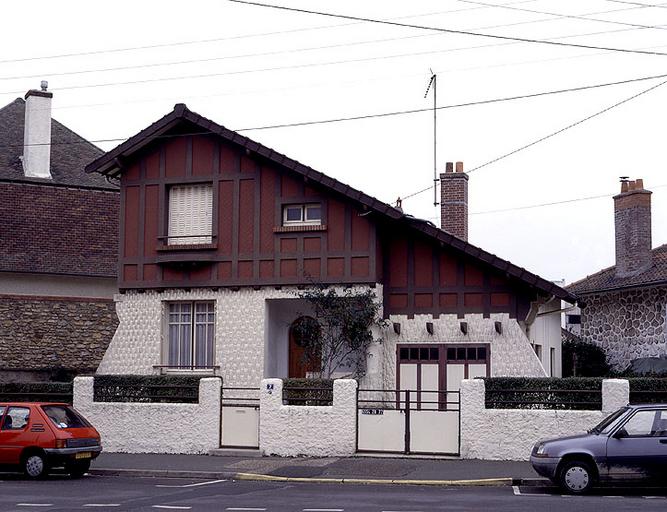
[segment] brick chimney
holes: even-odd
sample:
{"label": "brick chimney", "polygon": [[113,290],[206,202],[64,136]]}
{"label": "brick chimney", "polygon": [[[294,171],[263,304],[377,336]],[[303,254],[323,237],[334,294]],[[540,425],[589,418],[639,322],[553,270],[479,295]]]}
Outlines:
{"label": "brick chimney", "polygon": [[456,162],[455,172],[453,162],[447,162],[445,172],[440,174],[441,190],[441,229],[463,240],[467,241],[468,237],[468,175],[463,172],[463,162]]}
{"label": "brick chimney", "polygon": [[651,219],[651,192],[644,188],[642,179],[633,180],[622,179],[621,193],[614,197],[615,237],[616,273],[617,277],[625,277],[635,275],[649,268],[652,262]]}
{"label": "brick chimney", "polygon": [[41,81],[41,90],[29,90],[25,96],[24,150],[22,160],[25,177],[51,178],[50,167],[51,137],[51,106],[53,94],[47,91],[48,83],[45,81]]}

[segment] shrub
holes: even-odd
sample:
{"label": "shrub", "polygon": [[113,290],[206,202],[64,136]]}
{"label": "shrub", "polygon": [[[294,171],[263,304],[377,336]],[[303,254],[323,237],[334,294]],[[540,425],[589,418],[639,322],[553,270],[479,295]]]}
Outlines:
{"label": "shrub", "polygon": [[563,377],[599,377],[608,376],[611,372],[611,368],[607,361],[606,355],[603,349],[594,344],[578,340],[565,340],[562,345],[562,373]]}
{"label": "shrub", "polygon": [[283,380],[283,404],[288,405],[311,406],[331,406],[333,403],[333,379],[317,379],[291,378]]}
{"label": "shrub", "polygon": [[600,410],[602,405],[601,389],[602,383],[602,378],[538,378],[516,377],[493,377],[484,379],[486,390],[486,408],[540,409],[587,410]]}
{"label": "shrub", "polygon": [[156,376],[134,375],[96,375],[94,379],[94,402],[134,402],[157,403],[199,403],[199,380],[203,377],[195,376],[180,376],[160,375]]}
{"label": "shrub", "polygon": [[72,403],[72,382],[32,382],[28,383],[0,383],[0,401],[27,402],[59,402]]}

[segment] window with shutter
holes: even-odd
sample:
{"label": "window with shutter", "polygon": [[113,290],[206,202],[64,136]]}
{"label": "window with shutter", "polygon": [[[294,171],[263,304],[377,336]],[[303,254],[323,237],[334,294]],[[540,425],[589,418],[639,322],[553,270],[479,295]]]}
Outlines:
{"label": "window with shutter", "polygon": [[208,184],[198,184],[194,185],[180,185],[171,187],[169,191],[168,245],[212,244],[212,186]]}

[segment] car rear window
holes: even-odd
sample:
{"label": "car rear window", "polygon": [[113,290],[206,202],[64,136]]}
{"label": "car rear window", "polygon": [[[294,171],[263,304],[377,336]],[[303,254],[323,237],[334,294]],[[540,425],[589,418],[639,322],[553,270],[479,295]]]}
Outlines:
{"label": "car rear window", "polygon": [[50,405],[41,407],[56,427],[61,428],[82,428],[91,427],[91,425],[80,415],[74,411],[71,407],[56,405]]}

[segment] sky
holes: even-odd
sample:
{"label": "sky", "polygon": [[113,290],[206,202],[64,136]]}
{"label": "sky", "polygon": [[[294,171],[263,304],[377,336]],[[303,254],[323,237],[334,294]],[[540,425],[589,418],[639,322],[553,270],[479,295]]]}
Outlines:
{"label": "sky", "polygon": [[[463,161],[465,170],[473,169],[576,123],[573,127],[469,173],[469,241],[549,280],[575,281],[614,263],[613,194],[620,191],[619,177],[643,178],[645,187],[653,191],[652,223],[654,247],[667,242],[667,185],[664,111],[667,95],[666,77],[563,93],[488,103],[493,100],[667,74],[667,3],[656,0],[412,0],[265,0],[271,4],[475,34],[374,23],[239,4],[227,0],[102,2],[33,0],[27,9],[25,2],[6,0],[1,7],[6,22],[0,35],[0,106],[48,80],[53,99],[53,117],[107,151],[172,110],[175,103],[185,103],[192,110],[386,202],[402,197],[404,212],[439,224],[439,210],[433,203],[433,190],[410,196],[433,184],[433,96],[425,94],[432,70],[437,76],[437,172],[444,172],[446,161]],[[265,129],[260,127],[414,110],[423,112],[347,121]],[[586,48],[484,37],[479,34],[598,47]],[[602,114],[582,120],[621,102]]]}

